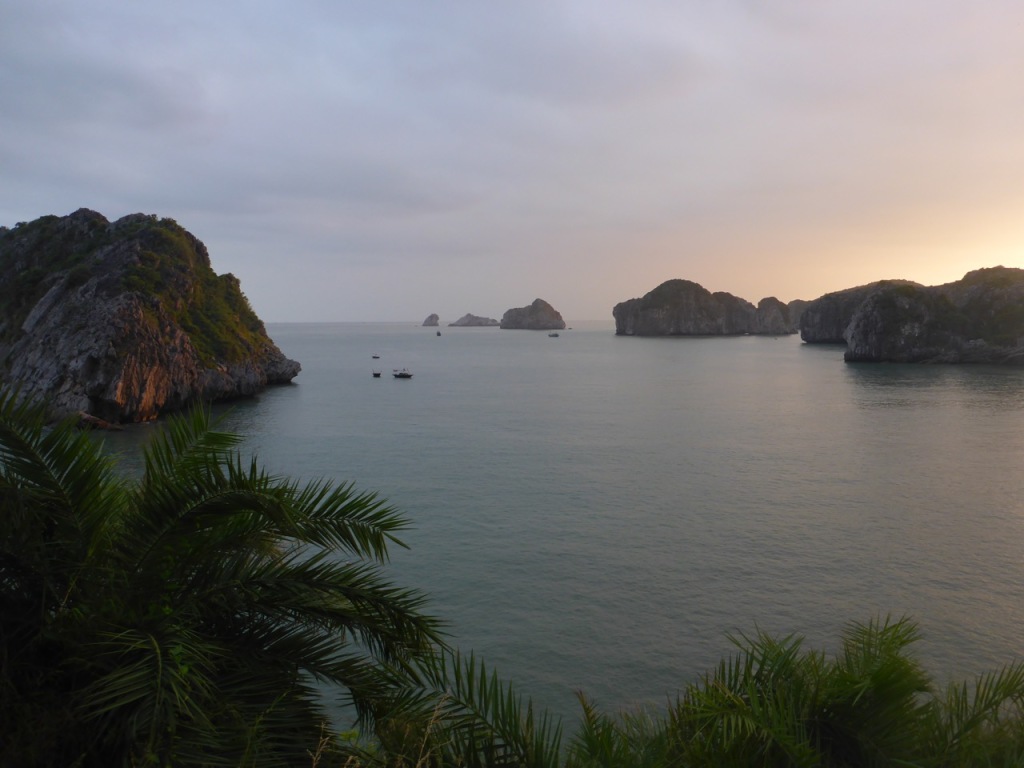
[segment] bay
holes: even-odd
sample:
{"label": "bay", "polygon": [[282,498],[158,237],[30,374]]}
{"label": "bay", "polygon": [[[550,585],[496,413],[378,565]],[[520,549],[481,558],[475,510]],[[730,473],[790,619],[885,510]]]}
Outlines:
{"label": "bay", "polygon": [[[552,339],[543,333],[482,328],[423,328],[410,324],[276,324],[267,328],[281,349],[304,366],[295,382],[221,409],[224,427],[245,435],[244,448],[274,472],[306,479],[324,477],[378,491],[405,514],[412,524],[388,568],[395,581],[427,591],[432,611],[446,619],[453,644],[474,652],[540,706],[570,720],[579,714],[574,691],[582,691],[605,711],[664,703],[732,650],[727,633],[798,633],[811,648],[833,649],[845,624],[889,615],[914,617],[924,633],[916,653],[938,681],[969,678],[1019,659],[1024,603],[1024,370],[1008,368],[845,364],[841,347],[804,345],[796,337],[618,338],[607,323],[582,323]],[[144,427],[108,439],[129,456]],[[411,369],[412,380],[392,379],[392,368]]]}

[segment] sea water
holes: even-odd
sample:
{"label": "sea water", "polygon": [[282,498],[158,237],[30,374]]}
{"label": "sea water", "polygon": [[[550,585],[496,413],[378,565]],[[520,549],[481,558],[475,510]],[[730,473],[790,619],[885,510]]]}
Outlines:
{"label": "sea water", "polygon": [[[394,581],[429,593],[429,609],[447,621],[451,643],[482,658],[537,705],[569,720],[578,716],[577,690],[608,712],[650,704],[658,708],[734,649],[726,636],[760,630],[806,637],[807,648],[833,650],[845,624],[889,615],[913,617],[924,634],[916,653],[938,681],[967,679],[1019,659],[1024,613],[1024,368],[845,364],[841,347],[804,345],[798,337],[618,338],[609,324],[580,324],[554,338],[542,332],[473,328],[423,328],[410,324],[278,324],[267,328],[284,353],[303,364],[296,381],[227,408],[222,425],[245,436],[244,447],[272,471],[305,479],[324,477],[377,491],[409,518],[408,550],[394,548],[388,570]],[[413,379],[393,379],[395,368],[409,368]]]}

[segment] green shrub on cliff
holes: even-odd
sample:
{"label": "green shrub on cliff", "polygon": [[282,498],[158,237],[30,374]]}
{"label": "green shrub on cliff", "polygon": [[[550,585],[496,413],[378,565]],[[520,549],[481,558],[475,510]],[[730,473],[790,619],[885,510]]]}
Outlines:
{"label": "green shrub on cliff", "polygon": [[203,245],[172,219],[134,213],[111,223],[97,213],[83,209],[67,217],[46,216],[10,229],[0,229],[0,338],[13,339],[29,314],[50,288],[61,284],[66,291],[75,290],[94,280],[98,300],[108,300],[124,292],[135,292],[159,304],[165,314],[188,333],[204,365],[241,362],[258,349],[265,337],[265,329],[240,288],[239,281],[232,274],[216,275]]}
{"label": "green shrub on cliff", "polygon": [[92,273],[92,267],[88,264],[89,256],[103,240],[104,234],[94,222],[83,222],[86,226],[74,229],[64,226],[60,217],[50,215],[19,225],[12,229],[0,228],[0,326],[5,327],[4,338],[15,334],[29,312],[57,280],[70,270],[76,269],[75,280],[79,285],[84,272]]}
{"label": "green shrub on cliff", "polygon": [[166,313],[186,331],[204,363],[237,362],[251,355],[265,333],[264,327],[241,290],[239,280],[232,274],[216,275],[202,246],[173,220],[165,218],[140,227],[134,233],[142,248],[137,260],[126,269],[122,278],[124,289],[155,297]]}

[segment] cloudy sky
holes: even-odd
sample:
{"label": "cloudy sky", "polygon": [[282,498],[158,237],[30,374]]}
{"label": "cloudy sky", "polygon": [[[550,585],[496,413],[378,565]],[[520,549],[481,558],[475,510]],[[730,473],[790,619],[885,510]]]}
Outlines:
{"label": "cloudy sky", "polygon": [[172,217],[206,243],[216,272],[233,272],[265,321],[419,320],[435,311],[447,322],[468,312],[494,317],[541,296],[570,320],[609,320],[613,305],[679,276],[755,301],[771,294],[787,302],[894,276],[936,285],[986,265],[1024,266],[1024,4],[1016,0],[418,0],[179,0],[169,3],[98,0],[5,0],[0,7],[0,225],[88,207],[112,219],[137,211]]}

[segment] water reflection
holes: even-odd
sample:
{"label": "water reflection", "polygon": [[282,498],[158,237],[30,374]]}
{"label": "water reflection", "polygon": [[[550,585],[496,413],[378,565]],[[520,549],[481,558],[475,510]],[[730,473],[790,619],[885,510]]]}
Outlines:
{"label": "water reflection", "polygon": [[1024,368],[991,366],[871,363],[847,363],[844,367],[845,378],[854,390],[854,396],[858,406],[868,408],[882,408],[901,407],[926,408],[941,402],[967,408],[1010,410],[1024,410]]}
{"label": "water reflection", "polygon": [[[128,424],[117,430],[94,430],[87,434],[117,461],[117,470],[130,477],[141,476],[144,470],[143,451],[152,439],[159,433],[166,423],[166,417],[157,421],[139,424]],[[240,436],[243,440],[242,453],[247,456],[249,452],[245,445],[247,436],[254,430],[261,417],[261,395],[221,404],[214,404],[211,408],[211,423],[214,429]]]}

